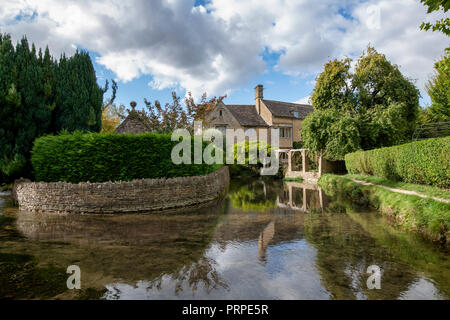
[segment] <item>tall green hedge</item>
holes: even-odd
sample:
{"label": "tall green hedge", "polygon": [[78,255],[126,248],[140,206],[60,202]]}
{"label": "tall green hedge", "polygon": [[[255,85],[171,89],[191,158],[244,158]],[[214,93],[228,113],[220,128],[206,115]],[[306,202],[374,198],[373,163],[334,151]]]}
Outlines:
{"label": "tall green hedge", "polygon": [[[180,142],[171,141],[171,136],[167,134],[160,134],[148,133],[137,135],[130,135],[89,133],[85,134],[78,132],[71,134],[64,134],[57,136],[48,135],[37,139],[34,143],[31,160],[36,181],[54,182],[61,181],[76,183],[86,181],[95,182],[118,181],[129,181],[134,179],[190,176],[207,174],[218,169],[221,165],[193,164],[183,164],[177,165],[172,162],[171,157],[172,148]],[[194,155],[192,147],[192,159]],[[207,145],[203,143],[203,148]]]}
{"label": "tall green hedge", "polygon": [[396,146],[365,151],[361,151],[348,154],[344,157],[347,169],[350,173],[356,173],[379,176],[392,180],[412,183],[433,185],[439,187],[450,188],[450,135],[449,137],[430,139],[414,142]]}

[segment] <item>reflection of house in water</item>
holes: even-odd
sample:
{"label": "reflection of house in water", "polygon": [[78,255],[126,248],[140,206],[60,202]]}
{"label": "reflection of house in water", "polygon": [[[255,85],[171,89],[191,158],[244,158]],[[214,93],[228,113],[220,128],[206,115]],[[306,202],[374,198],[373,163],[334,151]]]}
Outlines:
{"label": "reflection of house in water", "polygon": [[259,237],[258,244],[258,257],[260,261],[265,261],[266,257],[266,250],[268,245],[273,238],[275,233],[275,225],[274,221],[271,221],[261,233]]}
{"label": "reflection of house in water", "polygon": [[278,194],[277,199],[277,206],[281,208],[290,208],[296,210],[300,210],[306,212],[312,209],[325,209],[327,202],[327,198],[322,189],[321,189],[315,184],[306,183],[290,182],[284,182],[284,189],[282,193]]}

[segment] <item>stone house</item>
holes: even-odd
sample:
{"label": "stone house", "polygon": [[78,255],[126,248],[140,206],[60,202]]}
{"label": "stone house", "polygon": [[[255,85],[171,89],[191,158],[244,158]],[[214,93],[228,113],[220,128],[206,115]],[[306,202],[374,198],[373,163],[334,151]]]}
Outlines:
{"label": "stone house", "polygon": [[[280,143],[280,149],[292,149],[295,142],[301,141],[300,129],[302,121],[314,108],[310,105],[298,104],[264,99],[263,94],[263,86],[258,84],[255,88],[255,105],[227,105],[222,102],[215,107],[206,117],[206,123],[205,127],[211,128],[215,128],[224,132],[227,129],[243,129],[244,131],[251,128],[256,130],[259,138],[259,130],[274,128],[279,129]],[[268,140],[270,144],[270,129]]]}

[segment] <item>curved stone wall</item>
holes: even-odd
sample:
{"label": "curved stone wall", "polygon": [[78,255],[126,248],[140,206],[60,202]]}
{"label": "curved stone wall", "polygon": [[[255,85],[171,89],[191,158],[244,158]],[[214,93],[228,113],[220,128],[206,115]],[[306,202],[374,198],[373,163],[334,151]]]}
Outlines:
{"label": "curved stone wall", "polygon": [[214,172],[203,176],[182,177],[166,179],[149,179],[135,180],[128,182],[84,183],[75,184],[62,182],[50,183],[21,180],[16,181],[13,190],[13,197],[21,209],[33,212],[64,213],[135,213],[174,209],[199,205],[210,202],[224,195],[230,180],[228,168],[225,166]]}

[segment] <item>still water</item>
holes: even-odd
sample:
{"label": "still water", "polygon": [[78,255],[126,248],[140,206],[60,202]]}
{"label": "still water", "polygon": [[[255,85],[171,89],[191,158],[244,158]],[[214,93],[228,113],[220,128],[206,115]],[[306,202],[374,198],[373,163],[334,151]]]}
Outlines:
{"label": "still water", "polygon": [[[275,180],[233,180],[227,198],[204,208],[172,213],[142,215],[55,215],[27,213],[14,207],[8,194],[0,194],[0,298],[23,299],[261,299],[450,299],[450,254],[415,235],[392,228],[377,212],[367,212],[328,197],[318,186]],[[81,290],[68,290],[66,268],[71,265],[78,265],[81,271]],[[381,268],[380,289],[368,289],[367,282],[369,275],[366,268],[375,264]]]}

